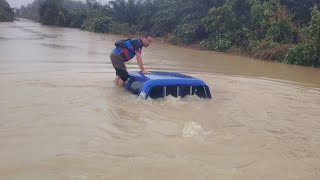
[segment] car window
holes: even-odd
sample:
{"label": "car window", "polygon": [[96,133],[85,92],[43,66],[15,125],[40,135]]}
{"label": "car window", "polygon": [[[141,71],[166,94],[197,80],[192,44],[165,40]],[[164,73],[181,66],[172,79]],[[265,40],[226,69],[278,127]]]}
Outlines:
{"label": "car window", "polygon": [[163,98],[164,92],[164,87],[162,86],[155,86],[151,88],[149,92],[149,97],[154,99],[159,98]]}
{"label": "car window", "polygon": [[184,97],[188,95],[190,95],[190,90],[191,86],[179,86],[179,96]]}
{"label": "car window", "polygon": [[177,97],[177,86],[166,86],[166,96],[170,95],[174,97]]}
{"label": "car window", "polygon": [[192,95],[196,95],[201,98],[207,98],[207,96],[205,90],[203,86],[192,86]]}
{"label": "car window", "polygon": [[138,94],[141,88],[142,84],[142,82],[136,80],[132,80],[132,81],[128,89],[131,93],[136,94]]}
{"label": "car window", "polygon": [[150,89],[148,96],[153,99],[159,98],[163,98],[165,93],[166,96],[172,95],[170,96],[176,97],[181,96],[179,97],[184,97],[190,95],[196,95],[201,98],[208,98],[206,91],[204,87],[205,86],[155,86]]}

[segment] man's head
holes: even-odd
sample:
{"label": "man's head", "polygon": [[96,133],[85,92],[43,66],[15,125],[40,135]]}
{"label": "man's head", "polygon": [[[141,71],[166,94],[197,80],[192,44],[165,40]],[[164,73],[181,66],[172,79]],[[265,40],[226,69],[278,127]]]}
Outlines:
{"label": "man's head", "polygon": [[152,40],[152,38],[150,33],[146,33],[142,35],[140,39],[141,39],[143,46],[143,47],[147,47],[151,44]]}

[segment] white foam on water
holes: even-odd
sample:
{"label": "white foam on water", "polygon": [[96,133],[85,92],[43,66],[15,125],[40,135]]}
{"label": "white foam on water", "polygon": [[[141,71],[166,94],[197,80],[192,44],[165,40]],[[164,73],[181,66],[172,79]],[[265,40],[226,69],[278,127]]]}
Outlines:
{"label": "white foam on water", "polygon": [[186,138],[193,138],[197,140],[203,141],[206,137],[212,133],[212,131],[205,131],[202,127],[201,125],[196,122],[187,122],[184,127],[182,132],[182,136]]}

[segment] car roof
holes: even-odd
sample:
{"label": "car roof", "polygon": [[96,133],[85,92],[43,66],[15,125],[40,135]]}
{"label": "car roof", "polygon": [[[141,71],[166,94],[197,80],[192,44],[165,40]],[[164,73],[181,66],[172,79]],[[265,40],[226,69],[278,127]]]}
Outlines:
{"label": "car roof", "polygon": [[201,80],[197,78],[190,76],[178,73],[172,72],[151,72],[147,74],[144,74],[140,72],[131,72],[128,74],[136,79],[136,80],[144,82],[148,81],[149,82],[159,83],[162,82],[161,84],[165,84],[167,83],[168,85],[177,84],[200,84],[205,85],[205,83]]}
{"label": "car roof", "polygon": [[132,81],[138,81],[142,83],[141,89],[140,89],[138,94],[143,91],[146,94],[150,93],[149,92],[151,87],[156,86],[203,86],[207,87],[210,99],[211,97],[209,87],[207,86],[205,82],[197,78],[190,76],[178,73],[172,72],[161,72],[153,71],[147,74],[142,74],[144,73],[133,71],[135,72],[129,72],[130,77],[131,79],[130,81],[126,86],[127,89],[128,87]]}
{"label": "car roof", "polygon": [[196,79],[196,78],[186,75],[178,73],[172,72],[151,72],[147,74],[144,74],[140,72],[129,72],[130,76],[138,77],[141,78],[146,81],[149,80],[166,79]]}

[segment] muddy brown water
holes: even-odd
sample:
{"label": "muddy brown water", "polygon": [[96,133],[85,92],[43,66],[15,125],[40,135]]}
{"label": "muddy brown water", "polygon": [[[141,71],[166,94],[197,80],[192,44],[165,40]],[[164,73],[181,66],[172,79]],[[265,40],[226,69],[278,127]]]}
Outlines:
{"label": "muddy brown water", "polygon": [[[30,179],[34,180],[51,179],[112,179],[157,180],[170,179],[174,180],[237,179],[243,180],[270,179],[319,180],[320,173],[320,70],[318,69],[252,60],[248,58],[173,46],[158,40],[142,51],[146,69],[150,71],[170,71],[179,72],[203,79],[209,85],[213,96],[213,100],[204,100],[193,97],[181,99],[169,97],[163,100],[142,100],[123,90],[113,86],[114,71],[109,59],[109,54],[119,36],[92,33],[73,29],[44,26],[27,20],[22,20],[11,23],[0,23],[0,179]],[[137,61],[133,60],[127,64],[129,71],[138,70]]]}

